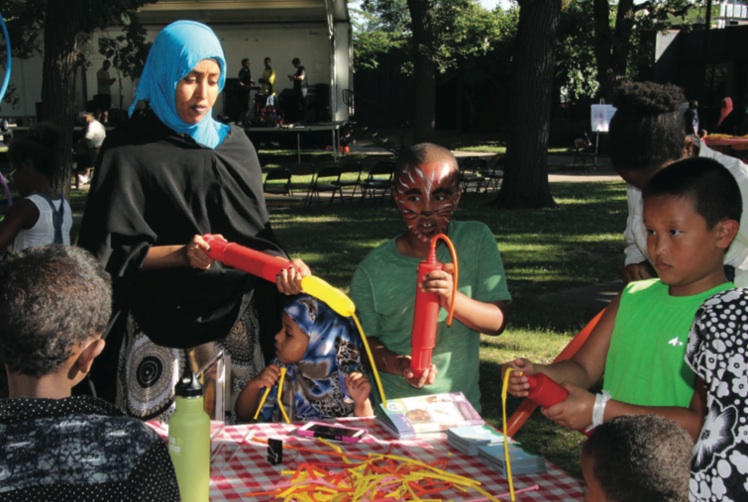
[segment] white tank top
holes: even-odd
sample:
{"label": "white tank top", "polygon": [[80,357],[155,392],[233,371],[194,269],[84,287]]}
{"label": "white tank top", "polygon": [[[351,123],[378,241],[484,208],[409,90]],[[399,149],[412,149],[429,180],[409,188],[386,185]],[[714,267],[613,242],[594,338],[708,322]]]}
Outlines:
{"label": "white tank top", "polygon": [[[13,251],[16,252],[34,246],[54,243],[55,231],[53,221],[53,213],[48,201],[42,196],[35,193],[24,198],[35,204],[39,211],[39,217],[35,225],[28,230],[22,229],[15,238],[13,245]],[[62,225],[62,230],[63,244],[70,245],[70,233],[72,225],[72,212],[69,203],[63,198],[51,201],[55,205],[55,209],[59,211],[61,205],[64,205]]]}

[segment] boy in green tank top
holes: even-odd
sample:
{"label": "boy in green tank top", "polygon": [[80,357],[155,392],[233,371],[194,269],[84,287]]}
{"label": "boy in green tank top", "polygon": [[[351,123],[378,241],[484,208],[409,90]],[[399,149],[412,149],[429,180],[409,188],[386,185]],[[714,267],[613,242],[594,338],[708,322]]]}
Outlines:
{"label": "boy in green tank top", "polygon": [[[694,437],[698,436],[705,414],[705,388],[684,361],[689,332],[697,309],[707,298],[732,286],[726,279],[723,264],[724,256],[738,230],[742,209],[741,194],[733,176],[718,162],[705,158],[691,158],[674,163],[655,174],[647,184],[643,192],[648,251],[660,279],[631,282],[609,305],[592,333],[572,359],[547,365],[535,364],[526,359],[518,358],[502,366],[502,373],[508,369],[518,370],[529,376],[539,371],[562,383],[570,392],[569,398],[542,411],[544,415],[565,427],[573,429],[593,428],[614,416],[636,414],[658,414],[674,420]],[[509,392],[518,397],[527,397],[528,379],[516,371],[510,379]],[[602,377],[604,381],[602,393],[595,395],[588,391]]]}

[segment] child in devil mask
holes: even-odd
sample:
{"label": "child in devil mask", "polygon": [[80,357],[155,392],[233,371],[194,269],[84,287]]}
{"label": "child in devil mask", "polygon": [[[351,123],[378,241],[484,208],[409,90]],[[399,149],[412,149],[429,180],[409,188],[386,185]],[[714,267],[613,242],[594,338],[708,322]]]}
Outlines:
{"label": "child in devil mask", "polygon": [[[356,305],[388,399],[448,392],[463,392],[476,409],[480,412],[479,367],[480,334],[498,335],[504,330],[510,298],[502,261],[494,235],[485,224],[473,221],[460,222],[452,219],[461,197],[458,163],[450,151],[435,144],[423,143],[407,149],[397,161],[393,189],[393,198],[406,226],[403,233],[377,247],[359,264],[352,281],[350,293]],[[441,306],[431,367],[417,377],[410,368],[411,338],[416,285],[424,291],[438,294]],[[440,233],[447,235],[455,246],[459,268],[459,282],[454,302],[454,320],[451,326],[446,326],[447,312],[451,306],[454,268],[448,249],[441,244],[437,249],[437,260],[445,264],[444,268],[417,278],[417,265],[428,257],[432,238]]]}

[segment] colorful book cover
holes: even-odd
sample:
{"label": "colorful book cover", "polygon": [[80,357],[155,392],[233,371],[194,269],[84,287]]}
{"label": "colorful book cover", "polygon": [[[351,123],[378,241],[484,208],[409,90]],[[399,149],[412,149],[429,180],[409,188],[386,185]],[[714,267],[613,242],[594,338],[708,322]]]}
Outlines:
{"label": "colorful book cover", "polygon": [[378,419],[395,437],[404,439],[441,432],[453,427],[469,425],[481,425],[485,423],[476,410],[461,392],[456,392],[387,400],[387,405],[381,404],[376,408],[376,415]]}

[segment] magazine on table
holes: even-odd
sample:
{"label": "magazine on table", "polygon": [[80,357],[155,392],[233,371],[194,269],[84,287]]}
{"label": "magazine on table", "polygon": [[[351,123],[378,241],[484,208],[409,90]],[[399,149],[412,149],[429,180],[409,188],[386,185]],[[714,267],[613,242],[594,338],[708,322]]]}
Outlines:
{"label": "magazine on table", "polygon": [[502,432],[487,424],[481,425],[472,425],[455,427],[447,430],[447,443],[462,452],[469,455],[474,456],[478,455],[478,447],[486,445],[500,443],[504,443],[504,436]]}
{"label": "magazine on table", "polygon": [[387,405],[381,404],[376,408],[375,413],[380,423],[395,437],[405,439],[443,432],[453,427],[484,424],[484,420],[461,392],[456,392],[387,400]]}

